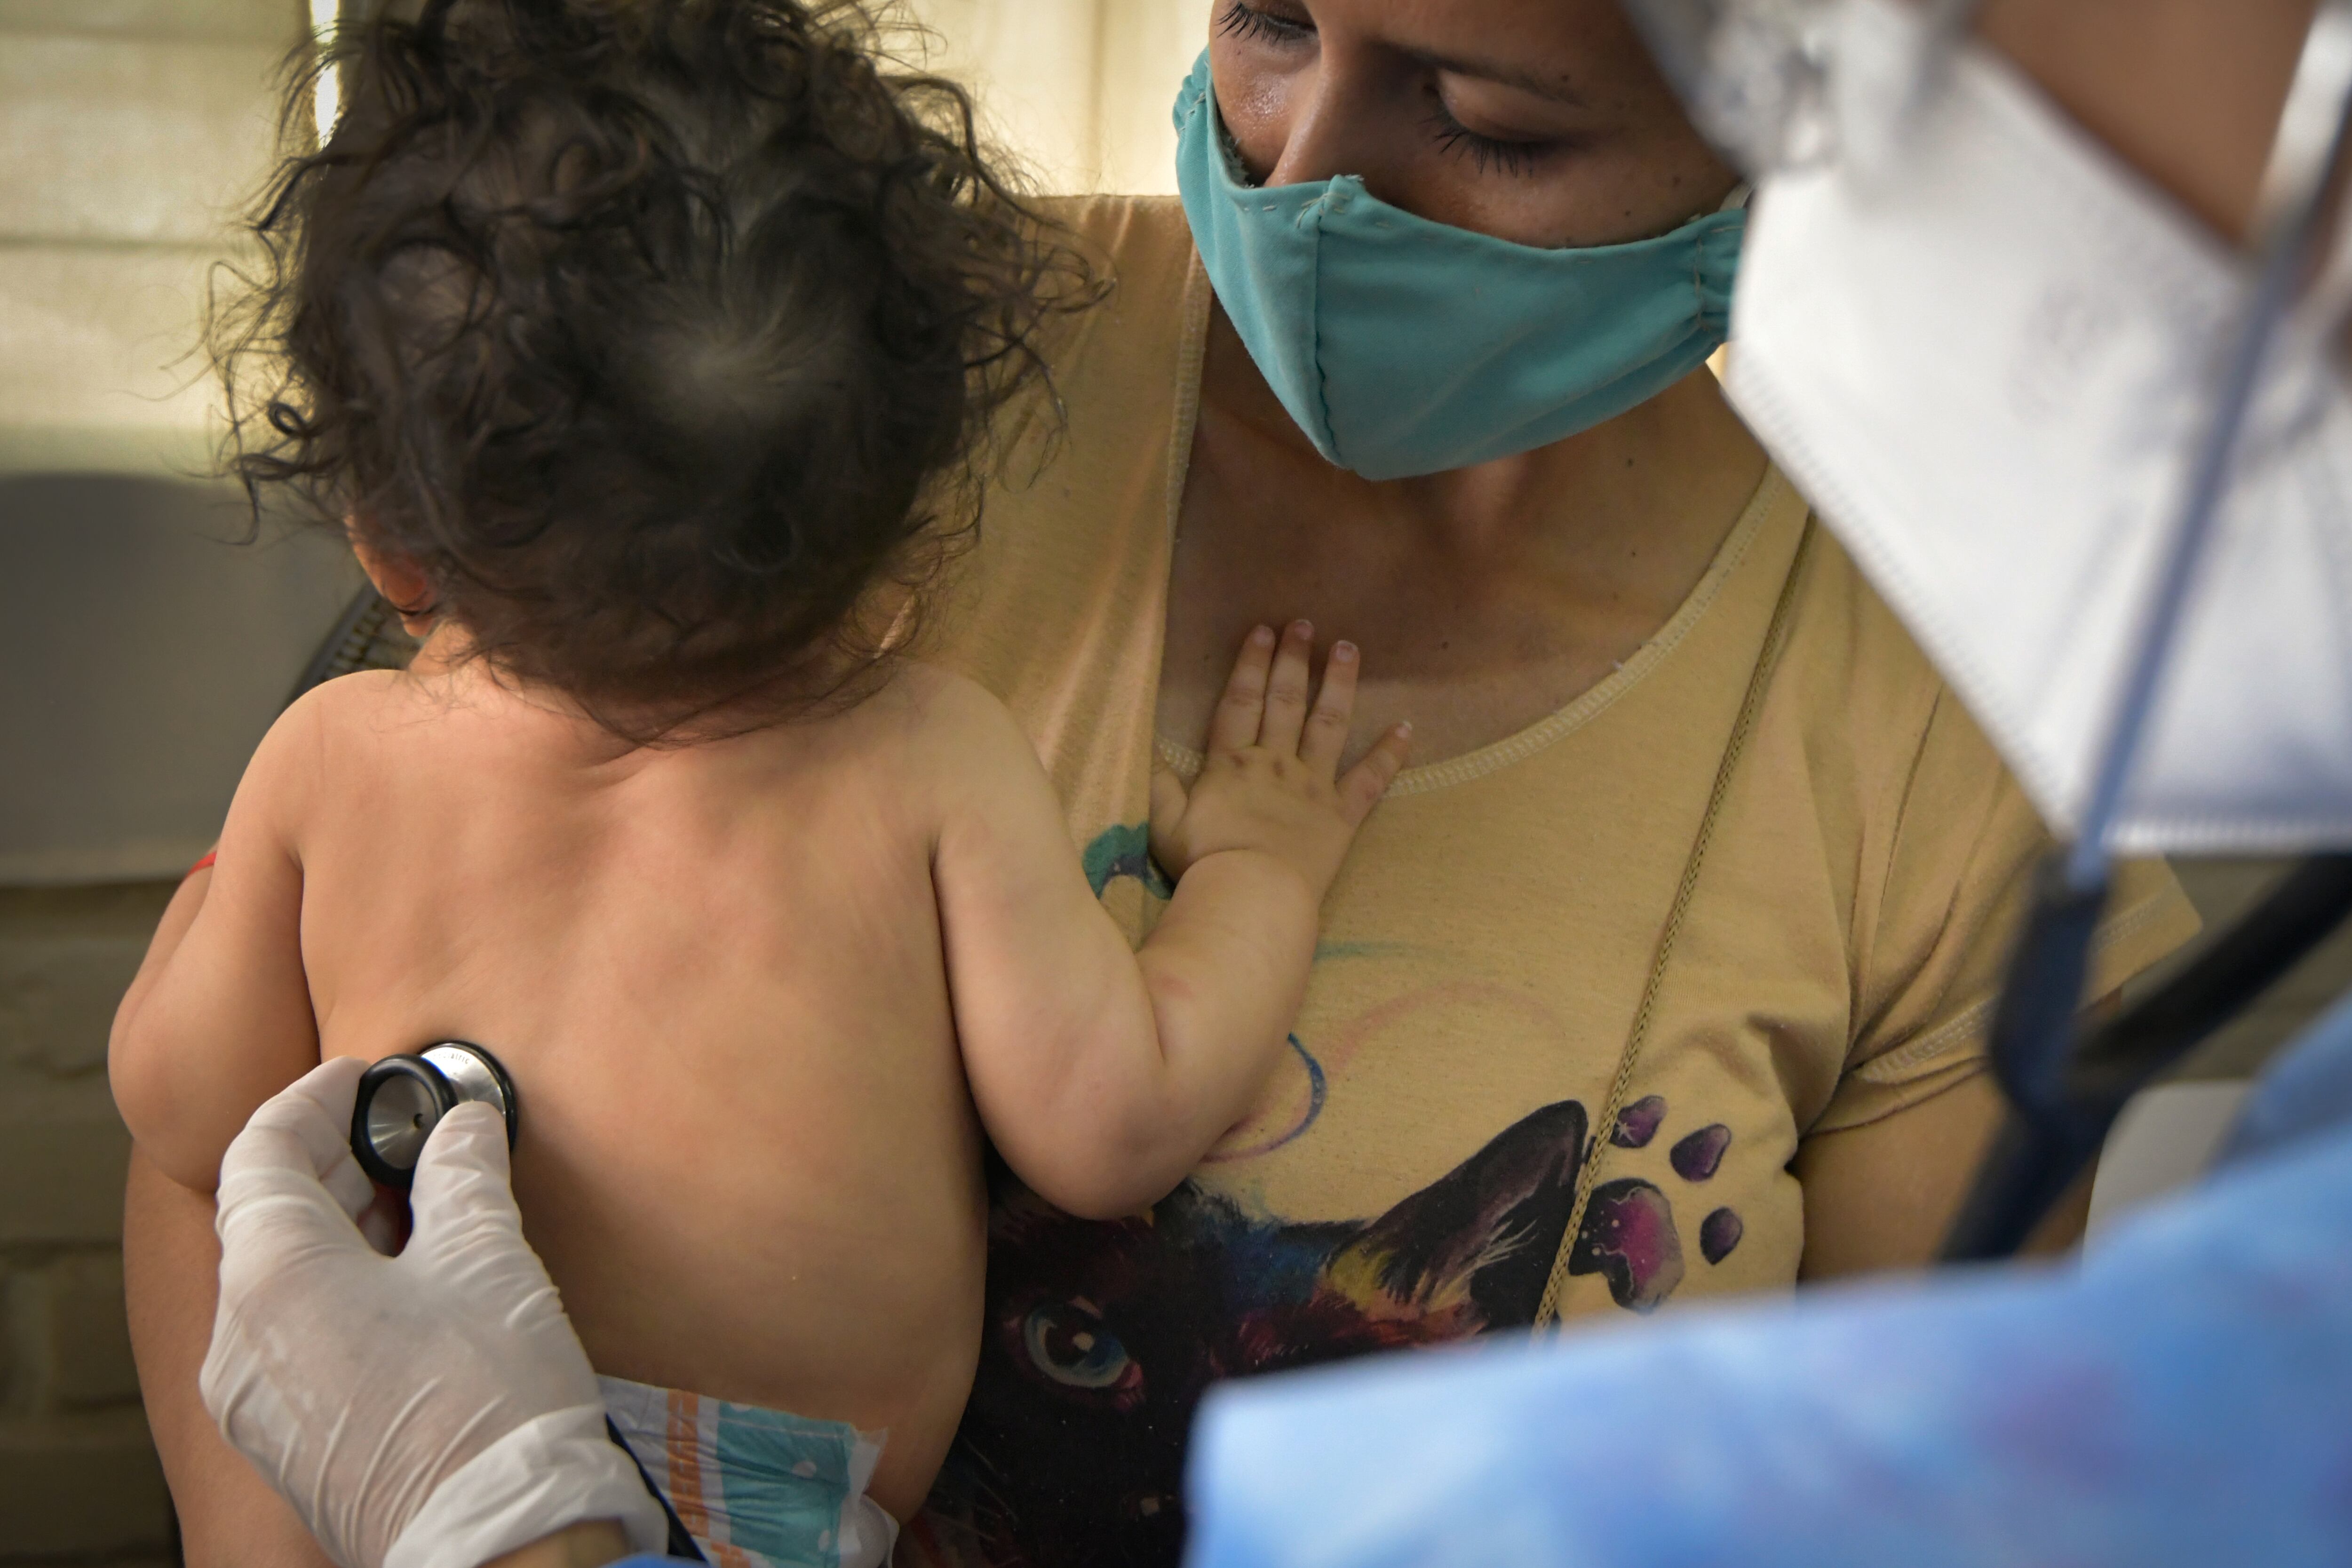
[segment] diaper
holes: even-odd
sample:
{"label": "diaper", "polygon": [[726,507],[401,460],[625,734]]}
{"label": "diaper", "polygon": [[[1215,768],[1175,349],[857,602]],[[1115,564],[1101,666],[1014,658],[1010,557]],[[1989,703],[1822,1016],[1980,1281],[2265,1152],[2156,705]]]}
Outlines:
{"label": "diaper", "polygon": [[887,1436],[862,1434],[852,1426],[608,1378],[598,1380],[612,1421],[715,1568],[880,1568],[888,1559],[898,1530],[896,1521],[866,1494]]}

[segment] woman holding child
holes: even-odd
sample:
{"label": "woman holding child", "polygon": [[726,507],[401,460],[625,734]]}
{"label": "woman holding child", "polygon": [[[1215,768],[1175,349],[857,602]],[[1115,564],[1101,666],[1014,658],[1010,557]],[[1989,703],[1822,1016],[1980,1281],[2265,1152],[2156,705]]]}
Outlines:
{"label": "woman holding child", "polygon": [[[1005,416],[1013,455],[925,649],[1002,698],[1042,753],[1091,886],[1132,943],[1153,931],[1171,890],[1149,850],[1155,793],[1196,774],[1235,652],[1258,626],[1318,627],[1363,647],[1348,760],[1409,720],[1414,750],[1331,887],[1303,1008],[1253,1110],[1162,1202],[1129,1219],[1076,1220],[999,1173],[978,1369],[959,1438],[899,1559],[1055,1568],[1176,1560],[1182,1447],[1193,1404],[1214,1380],[1560,1320],[1638,1313],[1927,1258],[2000,1109],[1981,1053],[2012,906],[2044,841],[2030,808],[1942,682],[1731,414],[1702,362],[1719,342],[1741,226],[1733,177],[1694,132],[1609,0],[1216,0],[1209,51],[1181,100],[1182,202],[1108,198],[1051,205],[1113,286],[1050,342],[1051,390]],[[134,1164],[127,1235],[142,1370],[195,1564],[316,1562],[298,1524],[213,1433],[194,1395],[210,1239],[205,1205]],[[2098,988],[2108,991],[2186,938],[2194,918],[2165,871],[2127,875],[2099,946]]]}

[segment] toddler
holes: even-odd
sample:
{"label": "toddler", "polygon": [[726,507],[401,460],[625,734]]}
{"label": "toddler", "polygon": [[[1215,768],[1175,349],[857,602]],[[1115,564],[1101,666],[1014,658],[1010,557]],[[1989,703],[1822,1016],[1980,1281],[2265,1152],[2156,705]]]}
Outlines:
{"label": "toddler", "polygon": [[228,814],[213,870],[193,876],[117,1018],[110,1065],[117,1101],[145,1154],[182,1184],[209,1192],[225,1146],[257,1104],[326,1056],[381,1057],[453,1038],[486,1046],[510,1069],[524,1111],[514,1173],[520,1206],[632,1445],[717,1562],[875,1564],[924,1495],[965,1404],[981,1336],[985,1141],[1042,1196],[1081,1216],[1129,1215],[1167,1193],[1245,1110],[1281,1052],[1311,963],[1321,900],[1357,829],[1403,760],[1402,730],[1340,773],[1358,658],[1340,643],[1311,691],[1309,628],[1260,629],[1243,648],[1197,784],[1159,784],[1152,841],[1175,896],[1139,952],[1096,904],[1043,769],[1007,711],[971,683],[899,655],[950,522],[977,492],[982,432],[1038,363],[1031,342],[1086,281],[976,153],[961,93],[886,68],[858,7],[772,0],[435,0],[370,26],[351,50],[344,117],[327,146],[286,170],[257,225],[268,269],[227,345],[239,471],[337,520],[384,594],[427,634],[414,668],[339,679],[294,704],[260,745]]}

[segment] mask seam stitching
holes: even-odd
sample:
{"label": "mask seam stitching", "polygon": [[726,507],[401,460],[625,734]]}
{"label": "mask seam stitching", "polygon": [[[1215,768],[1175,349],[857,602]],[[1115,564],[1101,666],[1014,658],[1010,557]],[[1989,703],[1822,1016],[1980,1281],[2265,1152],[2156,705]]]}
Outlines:
{"label": "mask seam stitching", "polygon": [[1318,416],[1338,467],[1349,468],[1348,456],[1340,447],[1339,429],[1330,406],[1330,377],[1325,365],[1320,301],[1324,291],[1325,242],[1324,224],[1328,190],[1311,207],[1315,243],[1313,279],[1314,294],[1307,313],[1310,356],[1316,376],[1315,394]]}

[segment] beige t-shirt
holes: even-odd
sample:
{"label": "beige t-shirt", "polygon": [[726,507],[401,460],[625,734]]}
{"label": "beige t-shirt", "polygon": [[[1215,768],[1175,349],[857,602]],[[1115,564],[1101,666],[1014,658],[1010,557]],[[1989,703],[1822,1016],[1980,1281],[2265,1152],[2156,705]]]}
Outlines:
{"label": "beige t-shirt", "polygon": [[[1325,934],[1289,1057],[1253,1115],[1155,1215],[1109,1226],[1071,1221],[1013,1192],[996,1215],[983,1369],[940,1502],[987,1559],[1047,1563],[1169,1561],[1183,1423],[1212,1379],[1529,1322],[1567,1220],[1577,1157],[1596,1131],[1610,1142],[1563,1315],[1644,1311],[1792,1284],[1803,1243],[1800,1186],[1787,1169],[1802,1139],[1890,1116],[1983,1069],[1983,1035],[2020,900],[2046,837],[1976,726],[1832,538],[1818,530],[1801,570],[1788,643],[1729,792],[1621,1120],[1595,1130],[1741,700],[1809,520],[1805,500],[1769,472],[1687,603],[1613,676],[1552,716],[1482,751],[1406,771],[1364,830],[1327,904]],[[1117,290],[1054,356],[1066,426],[1054,458],[994,492],[938,646],[1006,700],[1038,741],[1105,901],[1139,941],[1164,888],[1145,850],[1150,769],[1196,766],[1199,737],[1154,735],[1172,527],[1191,447],[1210,293],[1174,202],[1106,198],[1064,211],[1116,263]],[[2166,868],[2129,867],[2097,942],[2095,988],[2104,994],[2193,934],[2197,919]]]}

